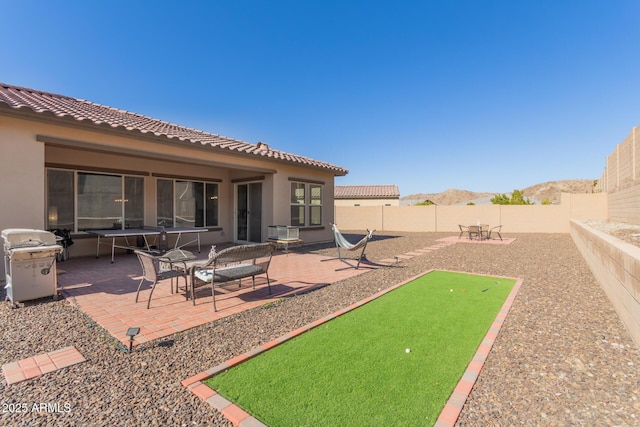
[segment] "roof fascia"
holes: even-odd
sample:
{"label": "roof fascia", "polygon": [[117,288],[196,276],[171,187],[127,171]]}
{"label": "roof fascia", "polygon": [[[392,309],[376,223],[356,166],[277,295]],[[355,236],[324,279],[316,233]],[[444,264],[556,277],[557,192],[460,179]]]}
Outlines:
{"label": "roof fascia", "polygon": [[84,141],[73,140],[45,135],[37,134],[36,140],[52,146],[80,149],[100,153],[120,154],[144,159],[163,160],[188,164],[197,164],[201,165],[212,166],[244,171],[248,170],[268,174],[275,174],[278,170],[250,166],[219,162],[191,157],[187,157],[157,153],[150,153],[147,151],[121,147],[106,147],[102,145]]}

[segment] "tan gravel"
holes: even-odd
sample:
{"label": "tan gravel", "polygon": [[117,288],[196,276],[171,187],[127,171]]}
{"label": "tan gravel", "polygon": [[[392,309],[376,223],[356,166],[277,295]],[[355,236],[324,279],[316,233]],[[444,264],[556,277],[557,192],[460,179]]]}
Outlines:
{"label": "tan gravel", "polygon": [[[180,381],[197,373],[389,286],[432,268],[520,277],[525,280],[457,424],[466,426],[559,425],[640,425],[639,352],[567,234],[503,234],[518,239],[509,245],[456,244],[400,263],[398,267],[372,271],[309,293],[286,299],[268,308],[260,308],[140,346],[132,355],[125,354],[110,336],[65,300],[34,304],[13,310],[6,304],[0,304],[0,324],[2,328],[0,364],[71,345],[75,345],[88,361],[11,387],[1,384],[2,404],[70,403],[69,413],[10,412],[5,410],[0,413],[0,425],[165,425],[180,426],[229,425],[220,415],[182,388]],[[379,260],[432,245],[449,233],[378,233],[367,249],[368,259]],[[334,255],[336,249],[329,245],[306,246],[304,250]]]}

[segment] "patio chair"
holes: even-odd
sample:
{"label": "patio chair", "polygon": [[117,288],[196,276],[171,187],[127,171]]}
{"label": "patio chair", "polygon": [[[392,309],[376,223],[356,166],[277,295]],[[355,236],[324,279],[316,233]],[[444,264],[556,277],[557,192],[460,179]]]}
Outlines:
{"label": "patio chair", "polygon": [[473,238],[480,239],[482,238],[482,230],[481,226],[477,225],[470,225],[472,226],[468,226],[468,235],[470,240],[475,239]]}
{"label": "patio chair", "polygon": [[[139,297],[139,293],[143,283],[147,281],[151,282],[151,290],[146,308],[149,309],[153,292],[158,282],[167,279],[171,279],[171,293],[173,294],[173,278],[185,277],[185,288],[187,288],[187,276],[185,272],[172,269],[172,259],[161,256],[155,256],[143,251],[137,250],[133,252],[138,256],[142,269],[142,277],[138,286],[135,301],[137,304]],[[163,267],[161,263],[169,267]]]}
{"label": "patio chair", "polygon": [[464,225],[459,224],[460,232],[458,239],[459,239],[463,236],[462,235],[469,232],[469,227]]}
{"label": "patio chair", "polygon": [[487,239],[491,239],[491,234],[495,232],[496,233],[497,233],[501,241],[503,240],[500,233],[501,233],[501,229],[502,225],[498,225],[500,226],[495,226],[493,227],[489,230]]}
{"label": "patio chair", "polygon": [[[367,230],[367,233],[361,240],[354,244],[350,243],[341,233],[336,225],[332,223],[332,228],[338,253],[338,259],[348,265],[348,268],[353,268],[358,269],[360,264],[363,259],[366,259],[365,252],[367,244],[371,239],[375,230]],[[343,258],[341,252],[341,248],[350,251],[357,251],[361,249],[357,264],[354,266]]]}

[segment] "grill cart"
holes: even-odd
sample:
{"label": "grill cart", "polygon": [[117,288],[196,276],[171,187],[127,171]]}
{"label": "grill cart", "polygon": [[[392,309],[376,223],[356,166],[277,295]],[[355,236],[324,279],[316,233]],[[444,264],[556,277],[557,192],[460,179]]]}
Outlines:
{"label": "grill cart", "polygon": [[4,244],[4,256],[6,280],[6,300],[10,301],[13,307],[18,302],[58,295],[56,271],[56,258],[63,250],[62,246],[56,244],[56,236],[52,233],[44,230],[26,229],[4,229],[1,234]]}

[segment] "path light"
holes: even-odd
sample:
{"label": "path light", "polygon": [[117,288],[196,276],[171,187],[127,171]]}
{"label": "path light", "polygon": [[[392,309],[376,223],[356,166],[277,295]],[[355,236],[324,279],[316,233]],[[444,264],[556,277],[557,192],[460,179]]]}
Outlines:
{"label": "path light", "polygon": [[132,351],[133,341],[135,336],[140,333],[140,328],[138,327],[132,327],[127,330],[126,334],[129,338],[129,353],[133,352]]}

